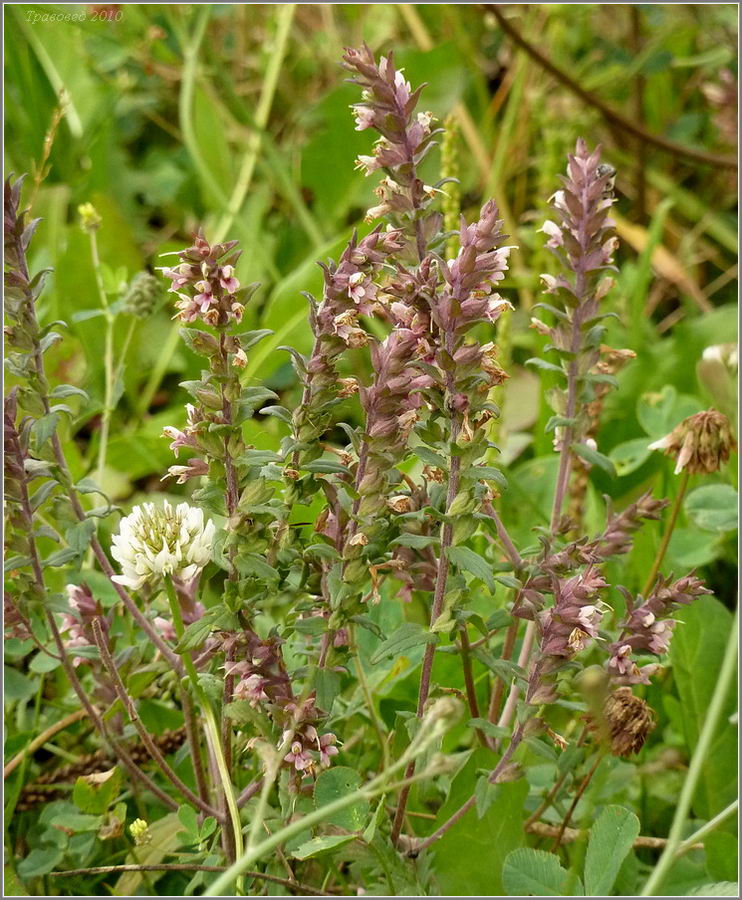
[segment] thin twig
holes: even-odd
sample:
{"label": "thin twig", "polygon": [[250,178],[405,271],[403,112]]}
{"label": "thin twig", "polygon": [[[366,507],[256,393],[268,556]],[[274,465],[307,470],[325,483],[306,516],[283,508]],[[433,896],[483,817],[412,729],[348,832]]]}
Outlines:
{"label": "thin twig", "polygon": [[604,757],[604,753],[600,752],[593,765],[581,783],[569,808],[556,834],[553,849],[557,848],[561,842],[564,831],[567,827],[577,805],[585,791],[597,769]]}
{"label": "thin twig", "polygon": [[[527,831],[540,837],[550,838],[558,836],[561,830],[560,844],[570,843],[587,836],[590,831],[571,828],[561,829],[561,826],[549,825],[545,823],[536,821],[526,823],[525,827]],[[633,848],[662,849],[667,845],[667,838],[647,836],[638,836],[633,843]],[[695,842],[687,849],[704,849],[703,843]]]}
{"label": "thin twig", "polygon": [[[220,866],[184,863],[162,864],[126,864],[92,867],[59,871],[50,873],[51,877],[137,872],[162,871],[187,871],[220,872],[226,871],[227,866]],[[256,871],[245,871],[244,877],[261,879],[316,896],[324,896],[327,892],[319,890],[311,886],[298,881]]]}
{"label": "thin twig", "polygon": [[719,167],[735,169],[739,166],[735,157],[717,154],[685,146],[645,130],[633,120],[625,117],[592,93],[586,90],[523,37],[515,27],[502,13],[499,6],[494,4],[485,4],[484,8],[494,15],[503,31],[522,49],[544,69],[551,74],[584,102],[598,110],[609,124],[616,126],[649,144],[676,156]]}
{"label": "thin twig", "polygon": [[4,769],[4,780],[20,765],[24,758],[31,755],[59,732],[88,715],[84,709],[79,709],[54,723],[46,729],[34,739],[7,764]]}
{"label": "thin twig", "polygon": [[186,800],[208,815],[223,823],[224,817],[214,808],[199,797],[186,785],[182,781],[169,765],[149,733],[142,723],[134,702],[127,692],[107,645],[100,623],[100,619],[97,617],[92,620],[93,635],[101,656],[101,660],[110,678],[114,689],[149,754],[159,767],[165,777],[170,781]]}

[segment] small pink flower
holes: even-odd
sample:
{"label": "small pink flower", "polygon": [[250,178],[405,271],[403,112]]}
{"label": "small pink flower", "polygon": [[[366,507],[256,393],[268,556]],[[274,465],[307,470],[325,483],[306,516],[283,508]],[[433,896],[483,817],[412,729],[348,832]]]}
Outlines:
{"label": "small pink flower", "polygon": [[335,745],[337,740],[336,735],[331,732],[321,736],[319,740],[320,764],[323,768],[329,768],[331,757],[338,755],[339,750]]}

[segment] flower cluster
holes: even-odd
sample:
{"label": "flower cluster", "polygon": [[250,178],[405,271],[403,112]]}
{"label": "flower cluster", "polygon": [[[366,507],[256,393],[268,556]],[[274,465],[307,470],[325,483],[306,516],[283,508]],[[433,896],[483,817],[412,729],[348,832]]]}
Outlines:
{"label": "flower cluster", "polygon": [[659,520],[661,511],[668,505],[667,499],[656,499],[652,497],[651,491],[647,491],[636,501],[614,516],[609,507],[607,525],[600,538],[598,553],[601,558],[607,559],[617,555],[623,555],[629,552],[632,546],[632,535],[641,527],[644,520]]}
{"label": "flower cluster", "polygon": [[304,725],[300,732],[285,731],[282,737],[281,744],[291,735],[292,739],[289,751],[284,757],[284,761],[292,765],[296,773],[303,775],[310,775],[314,774],[317,764],[322,768],[330,767],[332,757],[338,754],[337,738],[334,733],[326,733],[320,736],[313,725]]}
{"label": "flower cluster", "polygon": [[712,409],[691,416],[685,419],[663,438],[649,445],[649,449],[660,449],[676,459],[675,475],[684,470],[691,474],[716,472],[728,461],[730,454],[736,450],[737,446],[729,420],[725,415]]}
{"label": "flower cluster", "polygon": [[440,132],[432,128],[433,118],[430,112],[416,112],[417,102],[424,85],[414,91],[401,71],[395,68],[392,54],[381,58],[377,64],[369,48],[365,45],[359,49],[347,49],[344,55],[344,66],[358,76],[352,80],[363,88],[362,101],[352,106],[356,122],[356,130],[374,129],[380,134],[371,156],[361,155],[356,164],[368,175],[381,168],[389,173],[381,182],[376,190],[379,201],[378,205],[369,210],[367,218],[371,220],[389,214],[402,214],[411,219],[418,219],[420,211],[435,193],[436,188],[424,184],[417,176],[417,167],[432,147],[434,136]]}
{"label": "flower cluster", "polygon": [[179,265],[172,268],[165,267],[161,269],[165,277],[173,281],[169,291],[176,293],[179,298],[175,305],[179,311],[177,315],[181,321],[188,323],[201,319],[205,323],[215,327],[222,327],[233,321],[240,322],[245,308],[237,296],[241,286],[234,273],[240,251],[232,252],[238,241],[230,241],[212,245],[199,233],[195,239],[193,246],[177,253],[181,261]]}
{"label": "flower cluster", "polygon": [[541,637],[538,663],[533,672],[540,677],[531,677],[526,701],[532,704],[540,704],[553,701],[557,697],[555,685],[546,677],[557,671],[564,663],[586,647],[591,639],[597,639],[599,627],[605,607],[599,598],[600,592],[609,586],[600,572],[591,565],[584,572],[565,580],[554,577],[551,582],[555,601],[551,608],[540,613],[536,617]]}
{"label": "flower cluster", "polygon": [[215,529],[211,520],[205,522],[203,510],[183,503],[174,508],[165,500],[160,508],[149,502],[133,508],[132,512],[121,520],[118,533],[113,536],[111,553],[122,567],[122,574],[113,577],[114,581],[133,590],[140,590],[144,585],[155,586],[167,575],[186,585],[197,577],[211,557],[211,547]]}
{"label": "flower cluster", "polygon": [[[574,154],[569,156],[567,177],[563,178],[563,189],[552,195],[551,204],[560,221],[547,220],[542,227],[548,238],[547,245],[568,274],[542,275],[546,293],[555,295],[563,305],[563,310],[551,308],[559,323],[551,327],[535,317],[531,321],[532,327],[550,339],[550,349],[559,355],[568,378],[568,390],[553,390],[548,398],[557,416],[565,421],[557,425],[555,432],[555,447],[558,451],[568,442],[584,439],[590,428],[591,402],[602,399],[603,387],[596,391],[596,385],[606,385],[606,376],[593,370],[600,363],[602,327],[591,327],[598,319],[600,302],[614,283],[612,278],[600,276],[611,265],[617,244],[609,214],[613,201],[612,191],[615,169],[600,162],[600,147],[589,153],[584,141],[579,139]],[[586,403],[577,405],[578,382]]]}
{"label": "flower cluster", "polygon": [[639,652],[649,653],[659,656],[667,653],[676,621],[669,617],[675,607],[691,603],[697,596],[711,593],[698,578],[691,574],[673,582],[672,577],[660,578],[647,599],[636,607],[630,595],[624,591],[627,603],[628,618],[622,626],[622,635],[609,648],[610,657],[607,663],[607,670],[618,684],[650,684],[649,679],[660,667],[656,664],[649,664],[640,668],[632,657]]}

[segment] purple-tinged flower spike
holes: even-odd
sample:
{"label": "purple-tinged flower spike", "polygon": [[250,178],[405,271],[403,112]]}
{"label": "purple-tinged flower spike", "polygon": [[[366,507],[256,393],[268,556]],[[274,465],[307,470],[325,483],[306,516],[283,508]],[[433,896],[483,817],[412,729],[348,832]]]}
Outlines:
{"label": "purple-tinged flower spike", "polygon": [[729,420],[725,415],[712,409],[692,415],[681,422],[672,432],[661,439],[649,445],[649,449],[660,449],[676,459],[675,474],[686,471],[690,474],[716,472],[728,461],[730,454],[736,450],[737,446]]}
{"label": "purple-tinged flower spike", "polygon": [[570,659],[586,647],[590,641],[598,639],[598,630],[606,606],[599,598],[599,593],[607,587],[607,583],[597,568],[589,566],[584,572],[567,580],[552,576],[551,590],[555,598],[553,607],[535,615],[540,635],[539,655],[530,676],[526,699],[529,704],[536,705],[553,702],[557,696],[554,674]]}
{"label": "purple-tinged flower spike", "polygon": [[244,310],[239,282],[234,274],[234,267],[242,251],[233,251],[238,242],[232,241],[212,245],[199,233],[196,237],[193,246],[178,253],[180,264],[172,268],[161,267],[164,276],[172,281],[170,291],[176,293],[179,298],[175,305],[179,311],[176,317],[187,324],[199,319],[213,327],[223,327],[233,322],[241,321]]}
{"label": "purple-tinged flower spike", "polygon": [[495,321],[505,309],[512,308],[510,303],[494,291],[495,285],[504,278],[509,255],[513,247],[503,245],[507,237],[502,231],[502,223],[496,203],[492,199],[482,207],[478,221],[468,226],[462,216],[459,239],[461,248],[458,255],[454,260],[442,265],[442,274],[448,286],[440,303],[435,302],[431,309],[433,320],[443,331],[461,335],[479,321]]}
{"label": "purple-tinged flower spike", "polygon": [[606,665],[609,673],[618,684],[650,684],[649,678],[661,667],[653,663],[639,668],[632,656],[637,653],[649,653],[659,656],[667,653],[676,621],[669,617],[676,607],[689,604],[698,596],[711,593],[698,578],[691,574],[672,582],[672,575],[665,579],[660,576],[649,597],[637,607],[628,592],[623,591],[627,604],[628,617],[618,640],[609,646],[610,657]]}
{"label": "purple-tinged flower spike", "polygon": [[440,223],[437,217],[425,217],[424,212],[437,191],[437,186],[426,185],[418,176],[417,168],[434,144],[434,139],[442,130],[433,128],[433,118],[431,112],[415,112],[423,85],[413,90],[401,71],[395,68],[393,56],[381,57],[377,64],[370,49],[365,44],[359,49],[345,49],[344,66],[358,77],[351,80],[363,88],[361,102],[352,105],[356,121],[356,130],[374,129],[380,136],[374,147],[373,154],[359,156],[356,165],[368,175],[380,169],[388,172],[375,191],[380,203],[368,211],[367,220],[387,215],[396,216],[413,225],[419,260],[425,255],[427,239],[437,230]]}
{"label": "purple-tinged flower spike", "polygon": [[615,515],[609,510],[607,525],[599,539],[600,545],[597,552],[601,558],[607,559],[617,555],[622,555],[630,552],[633,542],[633,534],[641,527],[643,520],[659,520],[661,511],[668,505],[667,499],[654,499],[650,490],[621,512]]}
{"label": "purple-tinged flower spike", "polygon": [[308,361],[295,357],[299,375],[304,384],[303,398],[294,415],[293,426],[295,445],[290,468],[295,471],[299,465],[302,451],[315,452],[317,440],[330,424],[330,407],[339,396],[348,396],[353,392],[347,379],[339,379],[335,367],[338,357],[349,347],[365,346],[369,339],[359,320],[359,315],[371,315],[380,309],[378,278],[382,270],[404,246],[400,231],[377,229],[359,241],[356,235],[352,237],[337,264],[331,262],[322,266],[324,277],[323,297],[318,306],[311,308],[310,322],[315,339],[313,351]]}

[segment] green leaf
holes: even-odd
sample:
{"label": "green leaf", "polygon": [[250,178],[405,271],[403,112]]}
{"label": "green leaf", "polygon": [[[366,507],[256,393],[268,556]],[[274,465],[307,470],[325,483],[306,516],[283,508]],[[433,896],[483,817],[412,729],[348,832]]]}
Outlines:
{"label": "green leaf", "polygon": [[294,859],[305,860],[329,852],[340,846],[341,846],[357,839],[355,835],[328,835],[314,838],[298,847],[291,855]]}
{"label": "green leaf", "polygon": [[585,444],[579,443],[572,443],[571,450],[583,459],[591,464],[599,467],[612,477],[616,477],[616,471],[613,462],[606,456],[598,451],[593,449]]}
{"label": "green leaf", "polygon": [[46,673],[54,670],[61,665],[61,661],[43,652],[38,652],[31,660],[29,666],[29,670],[38,673]]}
{"label": "green leaf", "polygon": [[376,635],[382,641],[386,640],[386,636],[377,623],[367,616],[360,613],[359,615],[351,616],[349,621],[354,623]]}
{"label": "green leaf", "polygon": [[[670,658],[683,712],[681,721],[689,756],[693,754],[715,689],[732,621],[732,614],[714,596],[700,596],[691,605],[678,611],[677,616],[681,622],[675,630],[670,648]],[[732,691],[726,699],[719,727],[702,767],[701,776],[692,807],[696,817],[709,820],[737,797],[736,779],[736,727],[728,721],[737,707]]]}
{"label": "green leaf", "polygon": [[200,647],[208,637],[214,626],[212,621],[204,617],[186,626],[183,635],[176,648],[176,652],[180,653]]}
{"label": "green leaf", "polygon": [[666,435],[685,418],[698,412],[703,408],[697,399],[689,395],[678,395],[676,388],[671,385],[665,385],[660,392],[645,393],[638,399],[636,413],[640,424],[651,438],[658,439]]}
{"label": "green leaf", "polygon": [[486,584],[490,591],[494,592],[495,588],[495,580],[492,565],[480,555],[474,551],[464,546],[447,547],[447,555],[450,561],[460,568],[472,574],[481,580]]}
{"label": "green leaf", "polygon": [[561,366],[549,362],[537,357],[535,358],[530,358],[526,360],[525,365],[532,366],[541,369],[541,370],[557,372],[561,375],[565,374]]}
{"label": "green leaf", "polygon": [[30,854],[19,863],[17,867],[18,875],[25,880],[38,877],[51,872],[62,859],[64,855],[63,851],[56,848],[34,848]]}
{"label": "green leaf", "polygon": [[88,394],[81,388],[68,384],[61,384],[54,387],[50,394],[50,398],[63,399],[70,396],[81,396],[85,401],[89,400]]}
{"label": "green leaf", "polygon": [[[314,789],[314,798],[315,808],[319,810],[323,807],[355,792],[362,786],[361,776],[355,770],[345,766],[335,766],[322,772],[317,778]],[[368,801],[363,798],[359,798],[355,803],[327,817],[326,821],[348,831],[358,832],[364,828],[369,811]]]}
{"label": "green leaf", "polygon": [[410,650],[421,644],[436,643],[438,638],[422,626],[415,623],[404,623],[376,649],[370,659],[371,665],[376,665],[387,657],[398,657],[404,655]]}
{"label": "green leaf", "polygon": [[37,682],[31,680],[14,668],[5,665],[4,670],[4,690],[5,696],[8,701],[29,699],[36,692],[37,686]]}
{"label": "green leaf", "polygon": [[191,807],[187,805],[181,805],[177,812],[178,818],[185,829],[187,837],[193,841],[197,841],[199,836],[198,817],[196,811]]}
{"label": "green leaf", "polygon": [[51,437],[56,430],[59,421],[59,417],[57,413],[48,413],[40,418],[34,423],[33,430],[35,438],[39,447],[43,446]]}
{"label": "green leaf", "polygon": [[558,857],[545,851],[528,848],[519,848],[510,853],[505,860],[502,876],[503,884],[507,893],[512,896],[564,896],[568,873],[561,865]]}
{"label": "green leaf", "polygon": [[610,895],[623,860],[631,850],[635,839],[639,835],[640,827],[639,819],[631,812],[620,806],[612,805],[605,807],[591,828],[585,861],[584,874],[585,891],[588,896]]}
{"label": "green leaf", "polygon": [[[527,837],[523,829],[524,805],[529,787],[525,779],[500,785],[495,804],[489,807],[480,820],[474,807],[435,844],[435,870],[438,893],[443,896],[497,896],[503,894],[503,863],[509,852],[526,843]],[[481,769],[491,770],[492,754],[489,750],[477,749],[470,756],[466,763],[453,779],[447,800],[438,812],[436,822],[431,824],[431,830],[454,814],[475,792]]]}
{"label": "green leaf", "polygon": [[423,535],[408,533],[403,533],[391,541],[391,546],[397,546],[410,547],[416,549],[423,549],[431,545],[439,542],[439,538],[434,535]]}
{"label": "green leaf", "polygon": [[317,669],[315,676],[316,701],[317,707],[328,714],[331,713],[334,701],[340,690],[340,676],[335,672],[327,668]]}
{"label": "green leaf", "polygon": [[42,567],[60,567],[77,558],[78,554],[77,550],[70,548],[65,548],[52,554],[42,562]]}
{"label": "green leaf", "polygon": [[736,530],[738,526],[738,492],[729,484],[711,484],[701,486],[690,493],[685,500],[685,510],[689,517],[698,528],[707,531],[725,532]]}
{"label": "green leaf", "polygon": [[722,881],[720,882],[705,884],[693,889],[683,896],[718,896],[739,897],[739,882]]}
{"label": "green leaf", "polygon": [[496,738],[501,739],[510,737],[511,733],[509,729],[498,726],[485,719],[479,718],[472,718],[467,723],[467,727],[477,728],[487,735]]}
{"label": "green leaf", "polygon": [[651,455],[648,438],[641,438],[620,443],[610,451],[609,456],[614,465],[617,475],[621,477],[628,475],[640,468]]}
{"label": "green leaf", "polygon": [[278,571],[267,563],[263,557],[255,553],[247,553],[236,556],[235,563],[238,570],[242,575],[254,576],[262,580],[269,582],[277,581],[280,577]]}
{"label": "green leaf", "polygon": [[320,459],[305,463],[302,467],[303,470],[311,473],[328,474],[337,474],[350,475],[352,474],[349,469],[338,462],[328,459]]}
{"label": "green leaf", "polygon": [[544,430],[548,433],[555,430],[558,427],[563,427],[577,424],[578,420],[575,418],[569,418],[564,416],[554,415],[547,422]]}
{"label": "green leaf", "polygon": [[106,772],[98,773],[88,776],[81,776],[77,778],[73,792],[73,800],[76,806],[84,813],[99,816],[106,812],[118,797],[121,785],[122,775],[121,771],[117,766]]}

